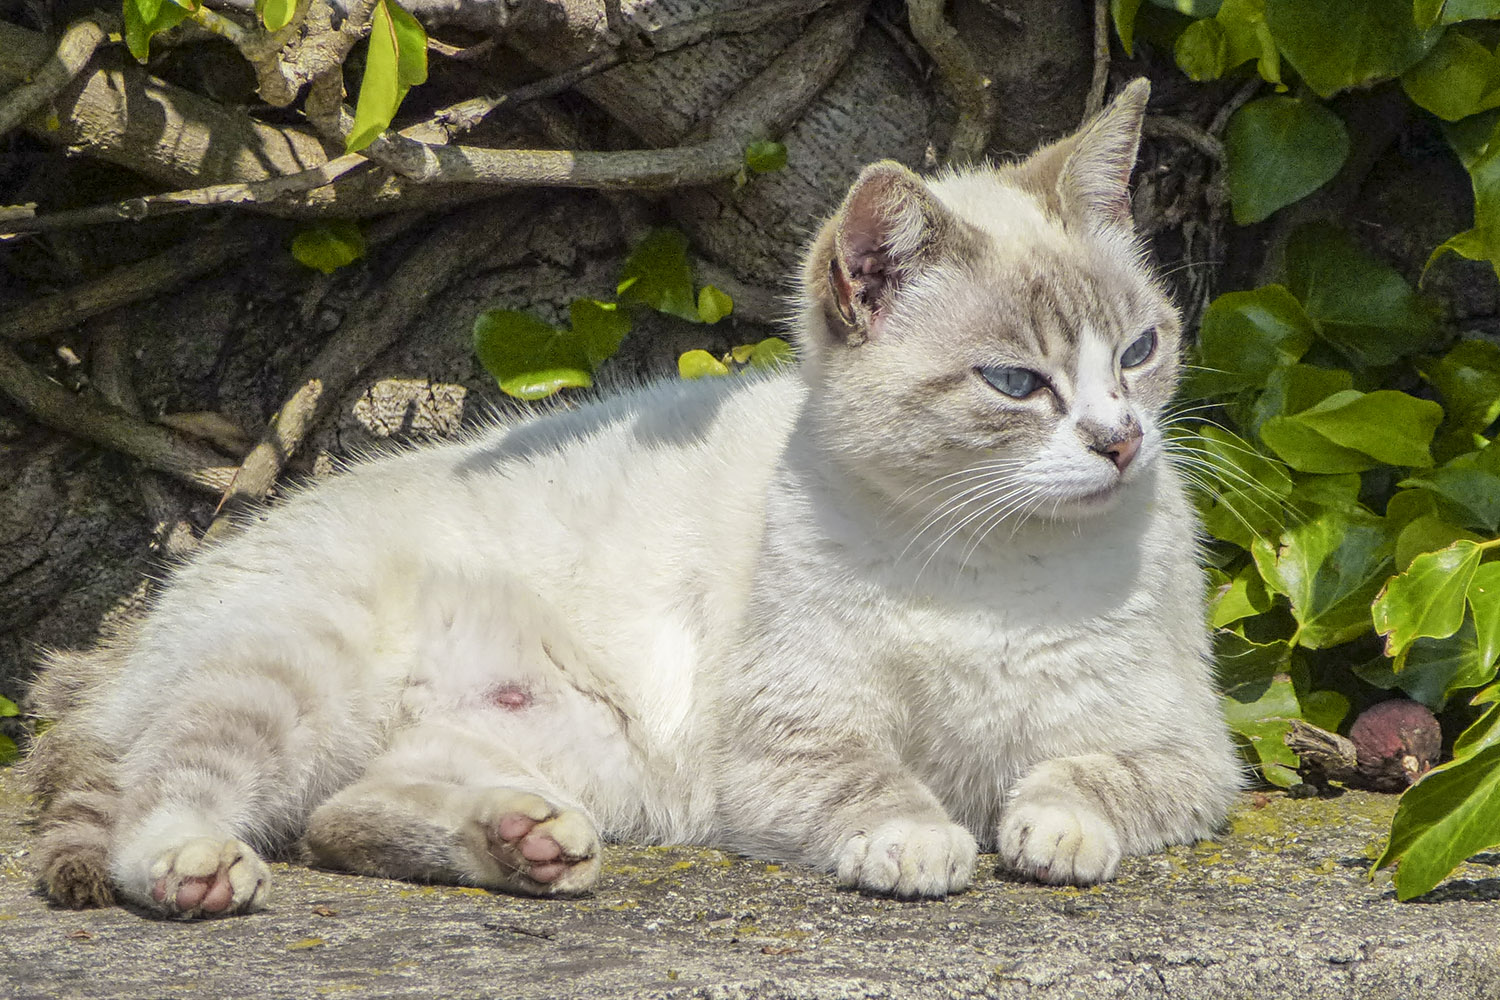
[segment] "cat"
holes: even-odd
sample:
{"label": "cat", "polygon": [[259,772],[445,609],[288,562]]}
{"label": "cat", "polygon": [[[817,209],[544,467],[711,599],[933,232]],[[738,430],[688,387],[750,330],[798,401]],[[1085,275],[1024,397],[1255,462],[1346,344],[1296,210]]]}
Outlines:
{"label": "cat", "polygon": [[129,904],[161,916],[189,918],[247,912],[267,905],[270,855],[297,846],[311,863],[357,873],[551,896],[584,892],[599,878],[602,838],[698,843],[832,871],[843,885],[900,898],[941,897],[967,888],[982,846],[1012,873],[1049,883],[1093,884],[1113,877],[1122,858],[1205,836],[1222,823],[1242,778],[1213,687],[1195,520],[1162,435],[1179,368],[1180,321],[1133,234],[1128,188],[1150,86],[1139,79],[1082,130],[1017,162],[920,177],[892,161],[866,167],[812,245],[803,269],[797,371],[652,385],[592,404],[365,463],[274,506],[176,570],[144,617],[88,654],[53,654],[35,688],[35,709],[58,720],[36,743],[27,770],[46,803],[37,855],[46,892],[62,905]]}

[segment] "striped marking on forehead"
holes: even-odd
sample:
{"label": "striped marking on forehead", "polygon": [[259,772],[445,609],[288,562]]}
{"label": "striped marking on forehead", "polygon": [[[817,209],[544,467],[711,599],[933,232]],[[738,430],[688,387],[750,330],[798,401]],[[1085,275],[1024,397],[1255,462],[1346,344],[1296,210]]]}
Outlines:
{"label": "striped marking on forehead", "polygon": [[1050,358],[1071,354],[1077,349],[1080,336],[1092,333],[1106,340],[1126,322],[1131,291],[1126,289],[1109,289],[1108,283],[1090,269],[1070,265],[1062,259],[1047,260],[1045,255],[1026,274],[1013,293],[1019,309],[1016,320],[1029,347],[1043,357]]}

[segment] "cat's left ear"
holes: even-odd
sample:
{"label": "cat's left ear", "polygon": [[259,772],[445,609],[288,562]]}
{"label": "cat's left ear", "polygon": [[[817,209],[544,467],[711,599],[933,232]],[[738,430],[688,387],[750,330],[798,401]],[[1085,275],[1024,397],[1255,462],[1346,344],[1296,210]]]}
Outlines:
{"label": "cat's left ear", "polygon": [[1063,164],[1056,183],[1056,191],[1066,209],[1081,216],[1091,225],[1132,228],[1129,180],[1137,158],[1143,122],[1150,93],[1150,82],[1144,78],[1137,78],[1125,87],[1107,108],[1079,131],[1071,140],[1072,149]]}

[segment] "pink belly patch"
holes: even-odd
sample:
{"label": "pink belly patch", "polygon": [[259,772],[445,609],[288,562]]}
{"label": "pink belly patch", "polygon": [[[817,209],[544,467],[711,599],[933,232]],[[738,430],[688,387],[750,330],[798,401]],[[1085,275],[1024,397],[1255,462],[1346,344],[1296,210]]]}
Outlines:
{"label": "pink belly patch", "polygon": [[504,684],[491,688],[486,694],[486,698],[489,702],[497,707],[513,711],[518,711],[529,707],[532,703],[532,697],[528,689],[518,684]]}

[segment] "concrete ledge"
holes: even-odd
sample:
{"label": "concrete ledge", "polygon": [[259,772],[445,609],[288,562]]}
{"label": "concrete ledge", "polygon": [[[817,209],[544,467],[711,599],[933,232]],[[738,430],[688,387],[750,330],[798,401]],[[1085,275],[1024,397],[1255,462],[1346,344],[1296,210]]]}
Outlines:
{"label": "concrete ledge", "polygon": [[455,888],[417,886],[277,865],[271,910],[251,916],[195,924],[154,922],[123,910],[56,911],[34,892],[26,825],[29,808],[10,775],[0,772],[0,996],[11,998],[305,997],[688,998],[1148,998],[1485,998],[1500,994],[1500,856],[1482,856],[1422,902],[1398,904],[1386,879],[1371,884],[1365,873],[1395,806],[1395,798],[1353,792],[1328,802],[1245,796],[1222,839],[1126,862],[1117,882],[1087,890],[1049,888],[1006,881],[985,858],[974,889],[949,901],[905,904],[842,891],[824,874],[693,848],[610,847],[600,889],[581,901],[535,901]]}

